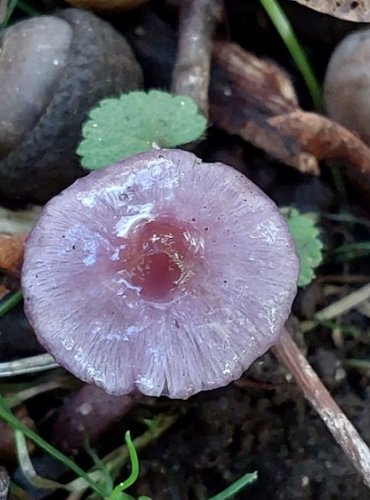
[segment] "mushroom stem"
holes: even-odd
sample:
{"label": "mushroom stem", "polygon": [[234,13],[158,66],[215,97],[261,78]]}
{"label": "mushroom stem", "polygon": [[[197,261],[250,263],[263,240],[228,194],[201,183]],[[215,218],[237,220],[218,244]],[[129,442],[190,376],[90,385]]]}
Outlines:
{"label": "mushroom stem", "polygon": [[85,439],[88,439],[90,444],[94,445],[104,433],[122,418],[140,401],[141,397],[137,394],[129,394],[121,396],[113,396],[108,394],[97,386],[88,384],[84,384],[80,390],[72,397],[67,400],[61,408],[54,424],[54,443],[65,452],[75,456],[83,446]]}
{"label": "mushroom stem", "polygon": [[201,112],[208,117],[208,91],[210,75],[210,71],[212,44],[212,40],[216,25],[221,20],[223,0],[186,0],[181,7],[179,25],[179,35],[177,59],[173,74],[172,85],[172,89],[173,93],[190,97],[197,103]]}
{"label": "mushroom stem", "polygon": [[366,485],[370,488],[370,450],[352,424],[334,400],[306,359],[286,329],[284,329],[278,341],[273,348],[274,352],[278,359],[291,373],[307,399],[317,412],[335,439],[354,466],[361,475]]}

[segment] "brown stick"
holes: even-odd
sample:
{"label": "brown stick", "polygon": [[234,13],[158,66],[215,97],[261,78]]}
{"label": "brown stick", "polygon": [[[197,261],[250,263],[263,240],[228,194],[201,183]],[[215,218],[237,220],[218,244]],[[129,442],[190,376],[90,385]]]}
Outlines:
{"label": "brown stick", "polygon": [[180,13],[178,50],[177,55],[177,59],[172,78],[172,92],[179,95],[185,95],[192,98],[198,105],[201,112],[208,117],[208,89],[209,85],[212,43],[212,39],[216,25],[221,20],[223,0],[183,0]]}
{"label": "brown stick", "polygon": [[273,349],[275,354],[279,360],[291,373],[307,399],[317,412],[335,439],[354,466],[361,475],[366,485],[370,488],[370,450],[350,421],[336,403],[295,343],[285,328],[278,342]]}

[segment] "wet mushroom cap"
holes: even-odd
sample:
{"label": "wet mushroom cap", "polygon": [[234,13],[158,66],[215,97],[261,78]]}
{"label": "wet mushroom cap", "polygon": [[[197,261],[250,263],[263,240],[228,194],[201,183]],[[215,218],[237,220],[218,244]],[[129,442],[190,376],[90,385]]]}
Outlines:
{"label": "wet mushroom cap", "polygon": [[94,172],[76,182],[48,203],[26,244],[22,280],[26,313],[40,341],[59,363],[84,381],[94,383],[112,394],[123,394],[138,390],[147,395],[186,398],[197,392],[223,386],[236,379],[260,356],[275,343],[288,316],[296,292],[299,264],[285,220],[274,203],[256,186],[239,172],[221,163],[205,164],[191,153],[175,150],[162,150],[137,155],[106,169]]}

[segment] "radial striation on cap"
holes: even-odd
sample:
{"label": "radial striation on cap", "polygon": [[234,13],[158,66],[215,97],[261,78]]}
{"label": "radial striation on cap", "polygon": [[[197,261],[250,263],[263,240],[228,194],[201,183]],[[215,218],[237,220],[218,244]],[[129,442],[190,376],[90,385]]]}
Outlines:
{"label": "radial striation on cap", "polygon": [[138,390],[147,395],[186,398],[198,392],[223,386],[240,377],[253,361],[267,351],[277,340],[290,311],[295,294],[299,268],[298,258],[284,218],[274,203],[256,186],[238,171],[220,163],[206,164],[190,153],[178,150],[163,150],[137,155],[106,169],[94,172],[76,182],[48,203],[26,244],[22,280],[26,313],[39,340],[60,364],[84,381],[94,383],[112,394],[120,395]]}

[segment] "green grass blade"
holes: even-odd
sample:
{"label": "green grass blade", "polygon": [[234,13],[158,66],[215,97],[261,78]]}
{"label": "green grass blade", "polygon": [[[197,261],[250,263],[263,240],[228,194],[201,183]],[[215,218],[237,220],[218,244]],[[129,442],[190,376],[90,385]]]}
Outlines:
{"label": "green grass blade", "polygon": [[131,464],[131,472],[128,478],[124,481],[117,485],[113,490],[110,497],[110,500],[115,500],[120,498],[121,493],[135,483],[139,475],[139,465],[138,456],[134,445],[131,439],[130,431],[127,431],[125,435],[125,439],[128,450]]}
{"label": "green grass blade", "polygon": [[322,91],[319,83],[315,76],[305,52],[298,40],[289,21],[284,12],[281,8],[277,0],[259,0],[288,49],[297,67],[301,73],[312,98],[315,107],[318,111],[322,111],[323,107]]}
{"label": "green grass blade", "polygon": [[247,486],[254,482],[258,476],[257,471],[252,473],[248,473],[244,475],[224,490],[208,500],[225,500],[231,497],[239,492]]}
{"label": "green grass blade", "polygon": [[18,290],[7,297],[0,302],[0,317],[4,316],[9,311],[22,300],[22,295],[20,290]]}
{"label": "green grass blade", "polygon": [[86,481],[86,482],[93,490],[104,498],[106,496],[106,492],[101,489],[89,476],[85,471],[78,466],[75,462],[55,448],[35,432],[30,429],[17,419],[7,407],[5,403],[4,398],[0,395],[0,417],[14,429],[21,431],[24,435],[35,443],[39,447],[61,462]]}

